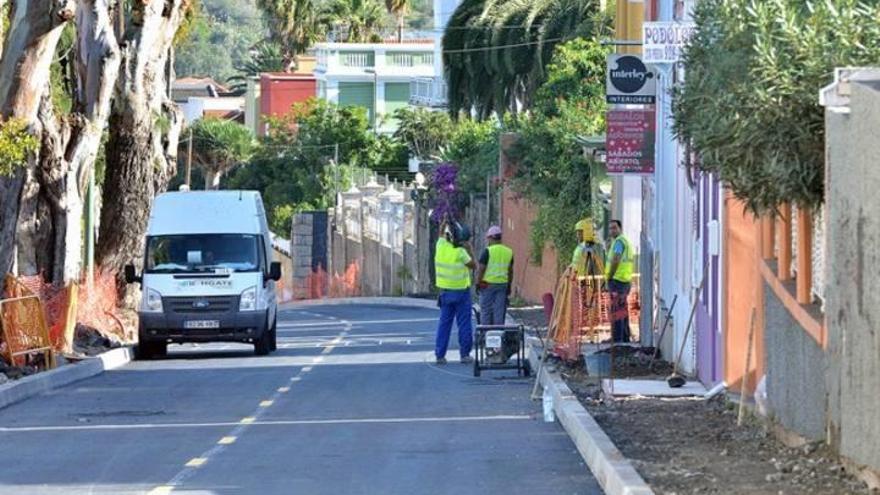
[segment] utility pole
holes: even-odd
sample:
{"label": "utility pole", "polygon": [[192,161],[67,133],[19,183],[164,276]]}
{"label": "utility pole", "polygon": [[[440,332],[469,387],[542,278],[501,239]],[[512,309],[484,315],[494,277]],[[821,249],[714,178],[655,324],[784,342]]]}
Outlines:
{"label": "utility pole", "polygon": [[334,143],[334,157],[333,161],[334,177],[334,205],[338,206],[339,202],[339,143]]}
{"label": "utility pole", "polygon": [[187,158],[185,174],[185,183],[187,188],[191,188],[191,174],[192,162],[193,140],[193,132],[191,126],[189,132]]}

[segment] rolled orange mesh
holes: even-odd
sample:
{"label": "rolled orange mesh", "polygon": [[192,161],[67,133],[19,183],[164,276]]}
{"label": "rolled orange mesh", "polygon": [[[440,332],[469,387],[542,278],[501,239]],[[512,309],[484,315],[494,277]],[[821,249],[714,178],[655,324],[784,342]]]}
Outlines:
{"label": "rolled orange mesh", "polygon": [[356,262],[352,262],[343,273],[337,273],[329,274],[320,266],[312,271],[300,285],[293,287],[291,294],[293,300],[311,299],[354,297],[360,295],[360,265]]}

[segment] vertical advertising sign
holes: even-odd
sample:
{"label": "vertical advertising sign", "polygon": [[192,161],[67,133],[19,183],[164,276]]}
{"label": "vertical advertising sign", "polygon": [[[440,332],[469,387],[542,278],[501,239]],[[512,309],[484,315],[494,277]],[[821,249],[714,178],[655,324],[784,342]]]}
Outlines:
{"label": "vertical advertising sign", "polygon": [[606,165],[609,174],[644,175],[654,174],[655,124],[655,109],[630,110],[612,109],[607,112],[606,117],[607,124],[606,143]]}
{"label": "vertical advertising sign", "polygon": [[652,67],[646,66],[638,56],[630,55],[609,55],[607,59],[606,82],[606,102],[613,104],[654,104],[656,100],[656,74]]}

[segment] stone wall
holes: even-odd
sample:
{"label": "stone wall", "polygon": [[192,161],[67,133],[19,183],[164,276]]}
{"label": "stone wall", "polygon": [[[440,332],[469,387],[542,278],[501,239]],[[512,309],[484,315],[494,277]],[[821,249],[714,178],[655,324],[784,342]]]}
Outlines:
{"label": "stone wall", "polygon": [[812,440],[824,439],[827,395],[825,384],[826,361],[823,349],[799,324],[770,287],[765,287],[765,318],[764,347],[766,351],[766,385],[770,412],[773,418],[784,427]]}

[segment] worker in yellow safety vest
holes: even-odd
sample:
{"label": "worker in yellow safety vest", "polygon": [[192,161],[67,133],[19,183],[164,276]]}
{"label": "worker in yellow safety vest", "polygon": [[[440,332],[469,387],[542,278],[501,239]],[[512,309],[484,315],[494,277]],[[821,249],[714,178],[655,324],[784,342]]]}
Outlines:
{"label": "worker in yellow safety vest", "polygon": [[634,265],[634,251],[631,243],[622,231],[622,223],[618,220],[611,220],[609,227],[609,233],[611,237],[606,265],[605,277],[610,295],[610,316],[612,327],[612,335],[614,342],[630,342],[630,335],[628,297],[630,292]]}
{"label": "worker in yellow safety vest", "polygon": [[508,298],[511,291],[511,284],[513,273],[513,250],[502,243],[502,232],[500,227],[494,225],[487,230],[486,237],[488,246],[480,255],[477,273],[480,306],[481,324],[486,325],[504,325]]}
{"label": "worker in yellow safety vest", "polygon": [[473,343],[473,331],[471,319],[472,304],[471,299],[471,271],[475,268],[470,241],[471,234],[469,228],[456,222],[447,222],[443,221],[435,248],[435,269],[436,285],[439,290],[438,305],[441,311],[437,330],[435,350],[436,363],[441,365],[447,362],[445,356],[448,346],[453,320],[457,322],[460,357],[463,364],[472,362],[470,355]]}
{"label": "worker in yellow safety vest", "polygon": [[[480,325],[504,325],[508,303],[512,285],[514,256],[513,250],[502,243],[502,229],[497,226],[493,226],[488,229],[486,236],[488,246],[482,252],[479,259],[477,274],[480,310]],[[498,349],[487,349],[487,361],[496,364],[504,364],[518,351],[518,342],[511,334],[504,332],[502,339],[502,346]]]}

